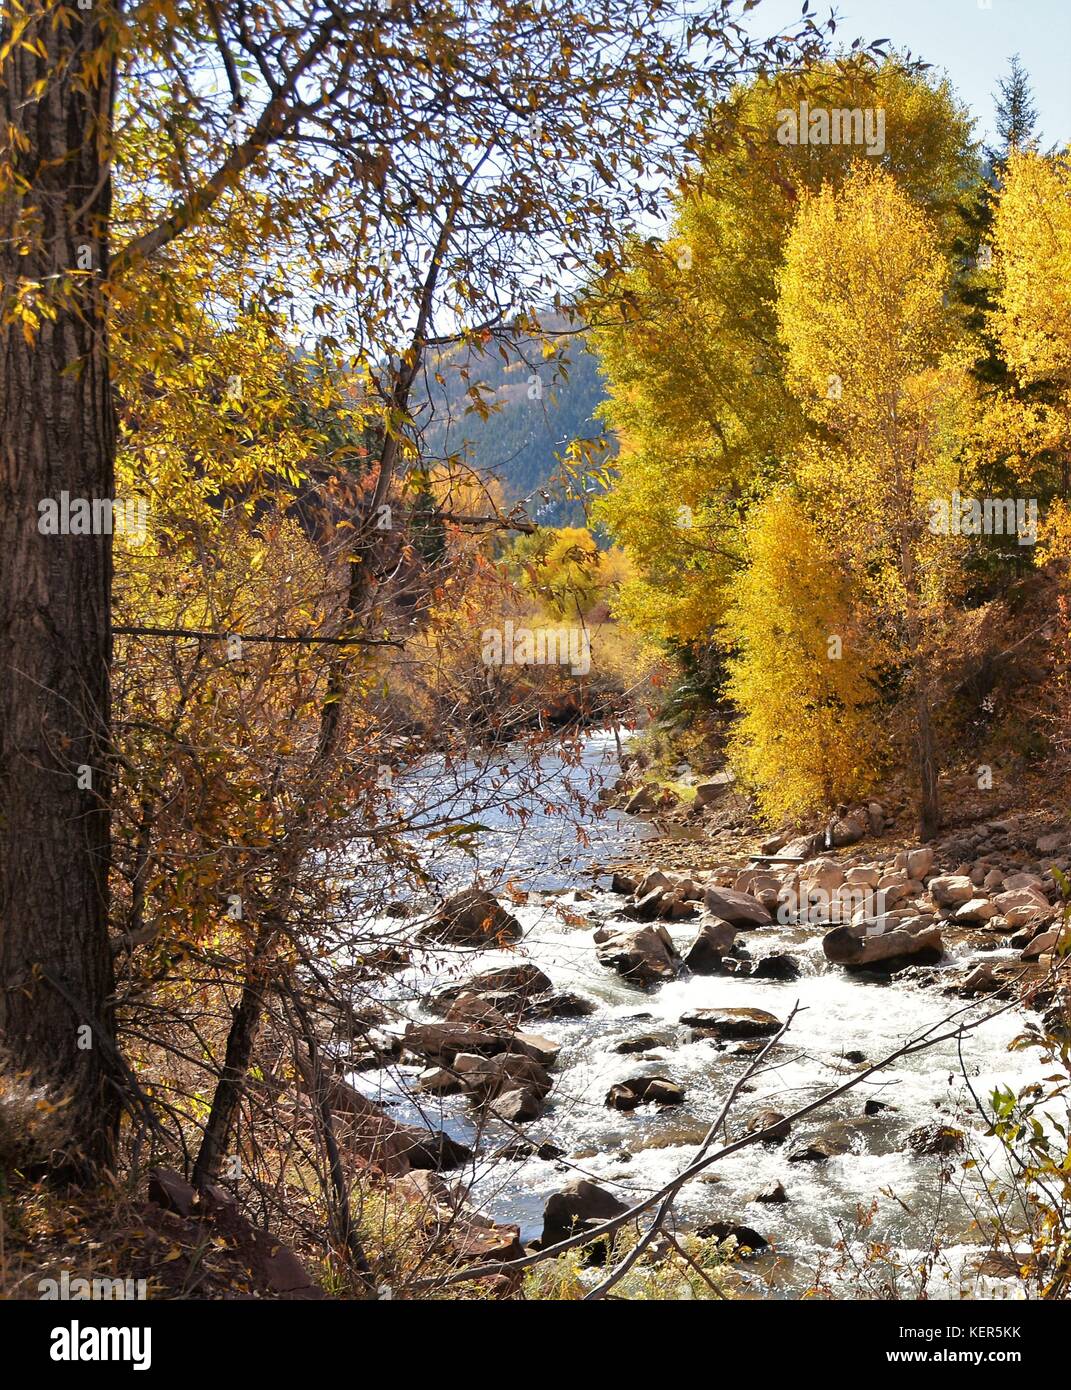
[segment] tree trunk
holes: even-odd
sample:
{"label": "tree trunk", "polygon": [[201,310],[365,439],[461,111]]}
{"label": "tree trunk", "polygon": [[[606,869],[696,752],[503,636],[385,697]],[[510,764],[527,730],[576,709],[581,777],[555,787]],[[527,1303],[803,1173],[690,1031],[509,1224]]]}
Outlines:
{"label": "tree trunk", "polygon": [[922,673],[918,673],[919,685],[916,701],[917,722],[917,740],[920,780],[919,837],[924,842],[934,839],[938,832],[940,820],[938,764],[928,693],[922,682]]}
{"label": "tree trunk", "polygon": [[278,935],[278,919],[272,914],[258,925],[253,950],[229,1031],[223,1067],[215,1089],[209,1115],[195,1162],[192,1178],[194,1186],[202,1187],[218,1178],[221,1164],[226,1154],[259,1030],[263,1004],[263,992],[269,987],[268,968],[272,951]]}
{"label": "tree trunk", "polygon": [[[119,1107],[107,1047],[112,1035],[113,976],[108,939],[111,535],[47,534],[39,505],[47,499],[110,499],[114,490],[115,425],[109,373],[104,282],[108,271],[109,159],[115,68],[113,53],[97,63],[115,31],[107,0],[96,0],[92,10],[69,7],[61,24],[54,4],[30,0],[31,24],[0,68],[0,280],[4,302],[0,342],[0,817],[0,1031],[16,1065],[68,1092],[72,1135],[84,1161],[108,1161],[112,1151]],[[11,313],[20,285],[37,298],[36,322]],[[5,49],[11,36],[11,10],[5,6],[0,36]]]}

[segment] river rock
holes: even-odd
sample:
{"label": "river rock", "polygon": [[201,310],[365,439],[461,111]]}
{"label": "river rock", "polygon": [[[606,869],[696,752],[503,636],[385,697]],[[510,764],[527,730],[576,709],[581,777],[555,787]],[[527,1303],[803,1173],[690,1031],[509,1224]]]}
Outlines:
{"label": "river rock", "polygon": [[700,1239],[713,1239],[720,1244],[731,1239],[735,1241],[738,1252],[745,1254],[760,1251],[768,1247],[768,1241],[754,1229],[742,1224],[716,1220],[697,1229],[696,1234]]}
{"label": "river rock", "polygon": [[799,978],[801,972],[798,962],[791,956],[785,953],[772,953],[759,961],[753,972],[753,978],[760,979],[769,979],[783,981],[793,981]]}
{"label": "river rock", "polygon": [[778,857],[788,861],[797,860],[805,860],[823,846],[824,836],[820,833],[795,838],[783,844]]}
{"label": "river rock", "polygon": [[665,1039],[661,1039],[654,1035],[642,1035],[622,1040],[612,1049],[618,1054],[629,1055],[647,1052],[665,1046]]}
{"label": "river rock", "polygon": [[867,932],[862,925],[836,927],[823,937],[823,952],[830,962],[852,968],[864,967],[880,963],[887,968],[893,968],[901,961],[911,960],[917,963],[936,963],[943,956],[943,944],[939,928],[924,926],[912,931],[899,926],[884,932]]}
{"label": "river rock", "polygon": [[1036,842],[1036,848],[1039,854],[1049,855],[1058,853],[1065,842],[1065,836],[1060,833],[1040,836]]}
{"label": "river rock", "polygon": [[457,945],[490,947],[500,942],[520,939],[523,930],[517,919],[503,909],[491,893],[480,888],[469,888],[444,901],[434,920],[419,932],[420,938],[451,943]]}
{"label": "river rock", "polygon": [[491,1114],[506,1123],[513,1124],[527,1123],[540,1118],[543,1112],[543,1100],[535,1090],[521,1087],[502,1092],[491,1101],[488,1107]]}
{"label": "river rock", "polygon": [[661,916],[667,895],[663,889],[656,888],[641,896],[637,896],[636,900],[625,907],[624,914],[632,919],[640,921],[651,921]]}
{"label": "river rock", "polygon": [[975,889],[969,875],[945,875],[932,878],[927,885],[935,903],[944,907],[957,906],[968,902],[974,897]]}
{"label": "river rock", "polygon": [[439,1171],[462,1166],[472,1158],[473,1150],[441,1131],[423,1130],[416,1126],[406,1126],[401,1129],[400,1137],[405,1146],[404,1155],[412,1169],[433,1169]]}
{"label": "river rock", "polygon": [[818,858],[803,864],[799,870],[800,900],[809,901],[811,893],[829,894],[844,883],[846,876],[844,866],[834,859],[828,858]]}
{"label": "river rock", "polygon": [[577,1178],[549,1198],[544,1209],[542,1235],[539,1244],[541,1249],[545,1249],[576,1234],[622,1214],[627,1210],[625,1204],[604,1188],[585,1178]]}
{"label": "river rock", "polygon": [[470,1053],[489,1057],[508,1053],[527,1057],[546,1065],[553,1064],[560,1049],[559,1044],[538,1034],[509,1029],[499,1030],[449,1022],[445,1023],[411,1023],[406,1026],[403,1044],[407,1050],[427,1058],[432,1063],[452,1064],[459,1053]]}
{"label": "river rock", "polygon": [[408,1051],[426,1057],[430,1062],[451,1064],[459,1052],[493,1055],[511,1050],[511,1038],[508,1032],[498,1033],[460,1023],[408,1023],[405,1029],[404,1046]]}
{"label": "river rock", "polygon": [[769,1130],[763,1137],[762,1143],[782,1143],[790,1136],[791,1124],[783,1113],[770,1109],[757,1112],[748,1122],[746,1131],[749,1135]]}
{"label": "river rock", "polygon": [[701,809],[715,804],[721,800],[730,789],[735,781],[735,775],[730,771],[724,771],[716,774],[708,780],[697,784],[695,790],[695,805]]}
{"label": "river rock", "polygon": [[692,973],[701,975],[717,973],[721,968],[723,957],[731,951],[736,939],[736,929],[717,917],[701,925],[697,935],[685,952],[684,964]]}
{"label": "river rock", "polygon": [[425,1069],[418,1077],[416,1085],[419,1091],[431,1094],[444,1095],[458,1094],[465,1089],[461,1080],[451,1069],[440,1067]]}
{"label": "river rock", "polygon": [[982,923],[997,915],[998,911],[996,904],[987,898],[976,897],[956,908],[952,915],[952,921],[969,925]]}
{"label": "river rock", "polygon": [[599,928],[594,935],[599,963],[605,967],[616,970],[623,978],[641,986],[648,986],[674,977],[680,968],[681,962],[670,936],[664,927],[646,927],[636,930],[613,931],[607,928]]}
{"label": "river rock", "polygon": [[921,881],[931,872],[935,861],[935,853],[932,847],[924,846],[906,852],[904,866],[908,878]]}
{"label": "river rock", "polygon": [[1060,935],[1060,928],[1054,928],[1038,934],[1029,942],[1021,954],[1021,959],[1025,961],[1036,960],[1042,955],[1054,949]]}
{"label": "river rock", "polygon": [[655,891],[662,890],[667,890],[673,887],[671,879],[660,870],[652,870],[642,879],[635,889],[634,896],[638,899],[642,898]]}
{"label": "river rock", "polygon": [[644,784],[637,788],[626,801],[623,810],[629,814],[640,814],[654,809],[657,803],[658,792],[656,787]]}
{"label": "river rock", "polygon": [[1000,894],[993,900],[998,910],[1010,927],[1030,925],[1038,925],[1051,920],[1055,911],[1038,888],[1023,886]]}
{"label": "river rock", "polygon": [[544,1067],[532,1058],[510,1053],[490,1057],[473,1054],[460,1054],[454,1059],[453,1069],[461,1079],[467,1093],[477,1100],[486,1100],[512,1089],[530,1090],[543,1100],[552,1088],[552,1079]]}
{"label": "river rock", "polygon": [[960,995],[966,997],[971,997],[993,993],[999,990],[1002,986],[1001,982],[995,976],[992,964],[988,962],[982,962],[966,975],[955,991]]}
{"label": "river rock", "polygon": [[754,1008],[699,1008],[680,1015],[680,1023],[723,1040],[749,1040],[776,1034],[782,1027],[782,1022],[769,1012]]}
{"label": "river rock", "polygon": [[524,1016],[534,1021],[588,1016],[597,1011],[597,1004],[591,1000],[569,991],[562,991],[536,997],[525,1007]]}
{"label": "river rock", "polygon": [[711,887],[704,892],[704,904],[721,920],[738,929],[746,929],[772,925],[773,918],[767,907],[752,895],[729,888]]}
{"label": "river rock", "polygon": [[621,1111],[630,1111],[643,1104],[673,1105],[680,1104],[685,1098],[684,1089],[667,1078],[657,1077],[637,1077],[612,1086],[608,1092],[605,1101],[606,1106]]}
{"label": "river rock", "polygon": [[832,843],[834,847],[844,847],[858,842],[866,835],[869,829],[869,819],[864,812],[851,814],[835,821],[831,831]]}
{"label": "river rock", "polygon": [[465,993],[458,996],[450,1005],[445,1016],[447,1022],[469,1025],[475,1028],[507,1034],[512,1030],[512,1024],[509,1018],[486,998],[477,994]]}
{"label": "river rock", "polygon": [[675,889],[663,894],[659,912],[659,916],[667,920],[683,920],[695,917],[697,913],[695,902],[687,899],[681,889]]}
{"label": "river rock", "polygon": [[1027,872],[1017,872],[1004,877],[1003,886],[1005,891],[1025,890],[1034,889],[1040,896],[1044,898],[1044,880],[1038,874]]}
{"label": "river rock", "polygon": [[779,1181],[775,1181],[760,1191],[751,1196],[748,1200],[751,1203],[774,1204],[785,1204],[789,1199],[784,1187]]}
{"label": "river rock", "polygon": [[907,1144],[913,1154],[918,1157],[931,1155],[946,1156],[962,1152],[966,1144],[966,1138],[962,1130],[938,1123],[922,1124],[907,1135]]}
{"label": "river rock", "polygon": [[529,961],[476,973],[460,984],[443,989],[435,998],[448,1001],[462,993],[484,994],[493,992],[515,994],[521,1000],[551,992],[553,988],[552,980],[537,966]]}
{"label": "river rock", "polygon": [[846,1149],[835,1143],[828,1140],[819,1138],[810,1142],[791,1152],[788,1156],[788,1163],[822,1163],[847,1151]]}
{"label": "river rock", "polygon": [[512,1034],[512,1050],[521,1052],[546,1067],[554,1066],[561,1049],[561,1044],[536,1033],[518,1030]]}

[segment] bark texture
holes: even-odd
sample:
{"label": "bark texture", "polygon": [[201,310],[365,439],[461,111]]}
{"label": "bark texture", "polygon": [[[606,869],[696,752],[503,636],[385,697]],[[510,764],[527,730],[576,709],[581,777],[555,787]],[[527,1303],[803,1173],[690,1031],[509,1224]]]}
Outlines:
{"label": "bark texture", "polygon": [[[115,72],[114,7],[96,0],[91,10],[70,7],[60,24],[56,5],[29,0],[30,24],[0,64],[0,286],[4,310],[0,336],[0,1032],[17,1065],[71,1093],[70,1126],[84,1159],[108,1161],[116,1130],[117,1094],[113,1081],[113,977],[108,939],[111,535],[43,534],[40,505],[46,499],[108,499],[114,496],[115,421],[109,374],[104,284],[108,274],[109,156]],[[14,16],[3,6],[2,41],[6,48]],[[12,313],[19,296],[31,306],[31,318]]]}

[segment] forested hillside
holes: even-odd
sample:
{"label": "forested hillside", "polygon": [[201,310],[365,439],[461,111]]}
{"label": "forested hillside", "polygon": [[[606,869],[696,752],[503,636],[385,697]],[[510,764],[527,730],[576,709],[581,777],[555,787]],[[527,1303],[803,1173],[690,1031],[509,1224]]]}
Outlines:
{"label": "forested hillside", "polygon": [[[569,487],[560,476],[560,458],[574,439],[601,439],[605,428],[594,416],[606,393],[596,358],[581,331],[570,335],[565,318],[550,314],[544,323],[547,338],[520,333],[501,338],[491,353],[457,349],[444,353],[427,370],[423,398],[416,406],[429,458],[462,457],[478,474],[499,479],[506,504],[524,502],[531,517],[548,527],[583,523],[583,503],[569,497]],[[472,392],[477,390],[484,409],[476,407]],[[543,343],[551,355],[544,356]]]}

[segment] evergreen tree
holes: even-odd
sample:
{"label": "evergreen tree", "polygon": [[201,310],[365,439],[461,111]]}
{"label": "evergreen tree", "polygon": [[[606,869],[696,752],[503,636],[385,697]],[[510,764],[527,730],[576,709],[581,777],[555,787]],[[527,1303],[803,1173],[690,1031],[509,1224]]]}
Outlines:
{"label": "evergreen tree", "polygon": [[1032,102],[1032,94],[1027,74],[1021,63],[1019,55],[1015,53],[1009,62],[1009,76],[998,81],[998,93],[996,97],[996,129],[1002,145],[994,157],[994,163],[1002,164],[1012,150],[1025,150],[1035,143],[1034,131],[1038,113]]}

